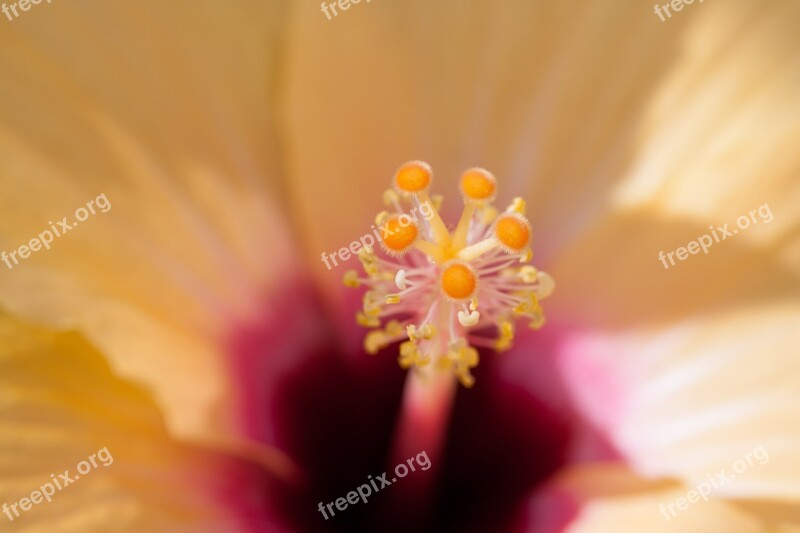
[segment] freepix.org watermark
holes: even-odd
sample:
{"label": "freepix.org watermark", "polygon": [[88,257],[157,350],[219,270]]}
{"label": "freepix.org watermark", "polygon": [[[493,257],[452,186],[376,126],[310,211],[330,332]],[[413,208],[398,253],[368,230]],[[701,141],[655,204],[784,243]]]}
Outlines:
{"label": "freepix.org watermark", "polygon": [[[675,257],[682,262],[692,255],[698,254],[702,250],[704,254],[708,254],[709,250],[713,244],[723,241],[739,233],[739,230],[745,230],[751,226],[759,223],[759,219],[755,218],[757,213],[761,222],[768,223],[773,220],[773,215],[768,204],[765,203],[756,209],[750,210],[749,215],[742,215],[737,218],[736,222],[737,228],[729,228],[729,223],[719,227],[709,226],[711,233],[702,235],[696,240],[689,242],[686,247],[680,247],[665,254],[663,250],[659,252],[658,257],[665,269],[669,269],[671,265],[676,266]],[[666,263],[668,258],[670,265]]]}
{"label": "freepix.org watermark", "polygon": [[[318,509],[326,520],[330,519],[325,509],[331,516],[335,516],[334,505],[338,511],[345,511],[348,506],[358,503],[360,498],[363,503],[366,503],[369,496],[388,486],[402,478],[415,471],[415,463],[423,470],[427,470],[431,467],[431,463],[426,451],[422,451],[414,457],[410,458],[404,463],[397,464],[394,470],[395,477],[387,481],[388,472],[374,478],[370,475],[367,477],[369,482],[361,485],[355,491],[351,491],[344,497],[337,498],[334,502],[329,503],[325,505],[320,501],[318,505]],[[380,481],[380,488],[376,483]]]}
{"label": "freepix.org watermark", "polygon": [[[374,223],[370,226],[373,231],[362,236],[359,240],[355,240],[350,243],[348,247],[344,247],[330,254],[322,251],[321,260],[330,271],[332,266],[338,266],[337,258],[343,262],[349,259],[352,255],[357,256],[363,248],[371,248],[378,242],[387,237],[396,233],[400,229],[391,230],[388,223],[384,222],[382,226],[376,228]],[[432,204],[426,201],[415,207],[407,214],[399,215],[398,222],[400,228],[407,228],[412,222],[418,222],[417,211],[427,221],[431,220],[434,216],[436,212]]]}
{"label": "freepix.org watermark", "polygon": [[[337,11],[337,7],[342,12],[349,10],[352,4],[359,4],[362,0],[339,0],[332,2],[321,2],[321,11],[327,16],[327,20],[332,20],[332,18],[339,15],[339,11]],[[365,0],[368,4],[372,0]],[[333,17],[331,16],[331,12],[333,13]]]}
{"label": "freepix.org watermark", "polygon": [[[672,13],[670,11],[670,7],[675,12],[681,11],[685,5],[693,4],[695,0],[672,0],[662,5],[654,4],[654,13],[660,18],[661,22],[665,22],[667,19],[672,17]],[[705,0],[698,0],[700,4]],[[664,13],[666,13],[666,17],[665,19]]]}
{"label": "freepix.org watermark", "polygon": [[710,495],[740,475],[744,473],[757,462],[760,466],[766,464],[769,460],[769,455],[763,446],[758,446],[743,457],[736,460],[731,467],[734,472],[728,473],[727,469],[722,469],[713,476],[708,474],[708,481],[701,482],[693,489],[687,492],[686,496],[680,497],[668,504],[661,503],[658,508],[667,521],[675,517],[678,511],[686,511],[691,504],[699,502],[701,498],[707,502]]}
{"label": "freepix.org watermark", "polygon": [[[10,22],[21,15],[17,10],[17,6],[21,11],[26,12],[30,9],[32,5],[38,5],[43,0],[18,0],[18,2],[12,2],[10,6],[3,2],[0,9],[7,17]],[[51,2],[51,0],[47,0],[47,4]],[[13,18],[11,14],[13,11]]]}
{"label": "freepix.org watermark", "polygon": [[64,217],[55,224],[51,221],[48,222],[49,228],[44,230],[28,242],[9,252],[0,251],[0,260],[10,269],[19,264],[21,260],[27,259],[34,252],[38,252],[43,248],[49,250],[55,238],[61,237],[65,234],[78,226],[79,222],[85,221],[91,216],[98,212],[105,213],[111,209],[111,205],[104,192],[87,203],[85,207],[78,208],[74,214],[74,220],[68,222],[68,217]]}
{"label": "freepix.org watermark", "polygon": [[101,464],[105,467],[110,466],[115,461],[106,446],[88,457],[87,460],[82,461],[75,467],[78,473],[71,475],[69,470],[65,470],[61,475],[50,474],[51,480],[45,483],[31,493],[29,497],[24,497],[12,504],[4,503],[1,510],[11,521],[21,516],[20,510],[27,513],[33,506],[46,501],[50,504],[54,495],[80,479],[80,475],[86,475]]}

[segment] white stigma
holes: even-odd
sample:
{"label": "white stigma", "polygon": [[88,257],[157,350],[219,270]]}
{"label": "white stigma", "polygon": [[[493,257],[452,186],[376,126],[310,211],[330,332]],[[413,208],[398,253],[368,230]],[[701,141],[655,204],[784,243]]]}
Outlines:
{"label": "white stigma", "polygon": [[399,290],[406,290],[406,271],[403,269],[397,271],[395,278],[395,284]]}
{"label": "white stigma", "polygon": [[458,312],[458,320],[460,324],[464,327],[471,327],[477,324],[480,318],[480,313],[476,310],[471,311],[469,314],[462,310]]}

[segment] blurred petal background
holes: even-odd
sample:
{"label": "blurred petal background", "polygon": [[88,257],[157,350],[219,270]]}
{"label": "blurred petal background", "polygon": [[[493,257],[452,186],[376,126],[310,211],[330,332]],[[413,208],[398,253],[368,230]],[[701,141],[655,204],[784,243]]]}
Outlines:
{"label": "blurred petal background", "polygon": [[[19,516],[0,514],[3,531],[615,531],[800,531],[800,150],[800,4],[794,0],[694,2],[662,22],[650,2],[364,0],[328,19],[317,1],[41,2],[0,23],[0,250],[12,252],[103,193],[111,205],[12,268],[0,263],[0,502],[11,505],[105,446],[115,459]],[[405,379],[393,349],[368,357],[360,346],[364,332],[351,320],[359,302],[339,285],[346,266],[328,272],[318,258],[366,234],[394,169],[409,158],[431,162],[450,223],[458,213],[457,176],[467,166],[485,166],[498,176],[500,206],[519,195],[527,200],[536,263],[555,277],[558,289],[545,305],[549,324],[539,333],[522,334],[508,353],[482,352],[474,389],[458,391],[437,468],[438,484],[427,506],[412,506],[400,484],[325,521],[316,502],[332,502],[386,469]],[[768,204],[772,217],[666,270],[658,257]],[[661,510],[759,447],[769,456],[673,516]]]}

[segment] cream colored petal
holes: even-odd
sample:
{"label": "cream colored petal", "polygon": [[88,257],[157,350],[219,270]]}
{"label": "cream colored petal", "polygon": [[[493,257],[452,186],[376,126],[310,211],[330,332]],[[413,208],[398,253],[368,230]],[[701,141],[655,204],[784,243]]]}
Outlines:
{"label": "cream colored petal", "polygon": [[[685,220],[660,217],[644,210],[616,213],[595,225],[559,253],[557,258],[544,268],[556,279],[557,289],[546,303],[545,310],[551,317],[590,327],[628,328],[638,323],[648,327],[658,324],[669,324],[693,314],[741,306],[760,305],[763,301],[800,296],[800,268],[780,259],[791,248],[788,240],[769,244],[762,234],[755,243],[742,233],[717,242],[707,224],[700,220]],[[708,245],[705,254],[699,244],[692,246],[693,255],[685,248],[700,238]],[[751,231],[760,231],[755,225]]]}
{"label": "cream colored petal", "polygon": [[316,3],[294,3],[294,24],[288,47],[288,119],[295,203],[304,220],[315,260],[322,249],[343,246],[365,232],[380,207],[378,201],[396,167],[407,159],[425,159],[435,167],[434,191],[446,195],[445,208],[451,215],[461,209],[455,180],[467,166],[482,165],[498,176],[501,205],[518,195],[528,198],[536,233],[541,229],[543,244],[536,249],[548,251],[604,212],[609,205],[602,200],[628,167],[641,114],[671,64],[678,58],[685,25],[696,15],[689,8],[666,27],[653,12],[652,7],[622,2],[535,2],[511,0],[469,2],[412,0],[400,2],[360,2],[329,21]]}
{"label": "cream colored petal", "polygon": [[[747,243],[791,240],[780,255],[797,265],[800,241],[794,233],[800,197],[795,178],[800,162],[791,146],[798,133],[798,38],[793,26],[798,6],[793,1],[693,3],[663,23],[648,4],[576,2],[566,3],[508,1],[494,2],[447,2],[359,3],[329,21],[316,4],[295,4],[295,31],[291,34],[288,85],[291,158],[290,168],[298,178],[292,186],[316,263],[318,253],[344,246],[367,231],[378,206],[377,198],[397,165],[408,158],[428,159],[437,171],[436,189],[449,197],[449,212],[459,208],[453,181],[466,165],[481,164],[495,171],[500,181],[501,203],[517,193],[528,197],[534,229],[536,253],[548,257],[619,209],[650,209],[652,218],[682,217],[685,224],[724,224],[768,201],[780,220],[753,229],[741,240]],[[310,146],[316,157],[304,156]]]}
{"label": "cream colored petal", "polygon": [[[253,519],[267,520],[269,475],[250,462],[184,444],[171,437],[156,404],[144,390],[114,376],[103,357],[74,332],[55,332],[0,315],[0,503],[4,504],[0,518],[3,531],[37,532],[180,531],[255,531]],[[49,492],[49,501],[34,493]]]}
{"label": "cream colored petal", "polygon": [[[660,225],[652,225],[651,252],[670,252],[707,234],[715,241],[723,236],[720,228],[727,226],[733,235],[708,252],[717,257],[724,247],[727,257],[712,259],[717,274],[712,277],[709,269],[678,265],[690,278],[682,291],[691,303],[708,295],[700,288],[703,281],[714,286],[740,287],[746,296],[755,291],[765,294],[797,289],[796,275],[800,270],[800,180],[800,155],[792,148],[800,137],[800,39],[794,23],[800,15],[796,1],[776,1],[757,4],[745,2],[705,5],[686,30],[677,61],[666,69],[665,79],[650,101],[639,129],[637,154],[626,177],[613,194],[613,208],[622,212],[646,212],[662,225],[671,223],[676,230],[669,236],[659,233]],[[619,273],[623,276],[641,272],[640,265],[624,261],[618,263]],[[620,234],[614,239],[613,246],[628,247],[629,236]],[[785,272],[793,272],[794,283],[776,284],[776,277],[785,280]],[[664,284],[674,286],[675,276],[669,271]],[[692,258],[691,262],[709,262],[706,257]],[[640,233],[648,229],[632,227],[631,232]],[[734,253],[734,247],[747,253]],[[724,269],[717,259],[726,261]]]}
{"label": "cream colored petal", "polygon": [[104,194],[111,208],[101,210],[29,258],[0,263],[0,306],[42,323],[79,329],[106,354],[115,370],[150,387],[163,404],[169,427],[184,434],[199,434],[227,424],[223,403],[231,388],[222,346],[232,324],[246,323],[261,311],[264,296],[296,268],[285,221],[273,201],[278,191],[272,102],[280,10],[279,3],[244,2],[224,6],[216,2],[139,2],[113,5],[97,1],[76,5],[58,2],[38,4],[0,32],[0,195],[0,250],[14,252],[65,217],[71,225],[78,210]]}
{"label": "cream colored petal", "polygon": [[745,238],[775,241],[797,226],[800,216],[796,207],[800,201],[797,173],[800,168],[800,155],[792,149],[800,135],[800,64],[797,59],[800,48],[800,40],[795,23],[800,15],[800,5],[788,0],[754,4],[750,2],[712,3],[703,6],[687,28],[675,63],[667,66],[664,80],[649,102],[638,133],[640,144],[630,172],[615,194],[616,204],[630,207],[649,206],[663,214],[703,220],[705,224],[729,222],[768,201],[776,215],[774,222],[749,231]]}
{"label": "cream colored petal", "polygon": [[796,533],[800,532],[800,510],[796,503],[756,502],[747,501],[742,502],[737,502],[737,506],[745,511],[758,517],[765,525],[768,531],[776,533]]}
{"label": "cream colored petal", "polygon": [[[799,14],[796,2],[773,1],[760,3],[740,2],[693,4],[663,26],[661,33],[682,33],[673,61],[662,63],[663,80],[651,93],[631,141],[631,158],[618,186],[597,199],[605,203],[602,213],[586,218],[583,213],[561,213],[571,226],[578,218],[587,222],[557,254],[550,270],[560,285],[551,305],[589,318],[596,323],[629,324],[633,321],[675,320],[682,315],[797,293],[800,273],[800,156],[792,149],[800,135],[800,66],[797,61],[800,40],[793,23]],[[701,238],[712,245],[696,255],[678,256],[676,252]],[[604,305],[573,305],[578,300],[608,303]],[[681,28],[672,24],[679,20],[689,21]],[[731,232],[726,239],[722,227]]]}
{"label": "cream colored petal", "polygon": [[650,533],[705,533],[711,531],[727,531],[739,533],[766,533],[770,530],[763,527],[758,519],[738,509],[733,505],[724,501],[705,502],[701,500],[682,511],[677,511],[674,517],[667,511],[667,518],[659,512],[659,504],[669,504],[686,495],[685,491],[676,489],[672,490],[605,498],[587,502],[581,510],[579,516],[565,529],[565,533],[617,533],[621,531],[646,531]]}
{"label": "cream colored petal", "polygon": [[[677,478],[692,487],[710,483],[713,497],[800,501],[800,364],[797,327],[800,320],[800,309],[795,301],[737,309],[710,317],[688,318],[672,327],[607,335],[577,336],[563,347],[562,369],[580,409],[599,427],[604,429],[612,442],[637,472],[651,479]],[[579,366],[613,374],[614,397],[600,400],[573,369]]]}
{"label": "cream colored petal", "polygon": [[[677,507],[678,498],[685,497],[690,489],[675,483],[655,483],[638,477],[620,464],[587,464],[569,468],[548,484],[544,491],[532,498],[527,510],[531,529],[539,531],[564,531],[568,533],[617,533],[621,531],[645,531],[655,533],[705,533],[711,531],[727,531],[739,533],[765,533],[772,530],[766,529],[759,519],[730,502],[696,499],[691,503],[687,500]],[[548,529],[544,524],[566,526],[561,529]],[[568,513],[558,516],[559,509]]]}

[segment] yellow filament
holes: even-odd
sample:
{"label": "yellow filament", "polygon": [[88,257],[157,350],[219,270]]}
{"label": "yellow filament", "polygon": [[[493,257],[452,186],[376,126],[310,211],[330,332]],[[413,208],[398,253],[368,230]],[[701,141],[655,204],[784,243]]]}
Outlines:
{"label": "yellow filament", "polygon": [[464,248],[466,244],[469,227],[475,211],[475,205],[471,203],[467,203],[464,207],[461,217],[455,231],[454,232],[452,242],[452,249],[457,252]]}

